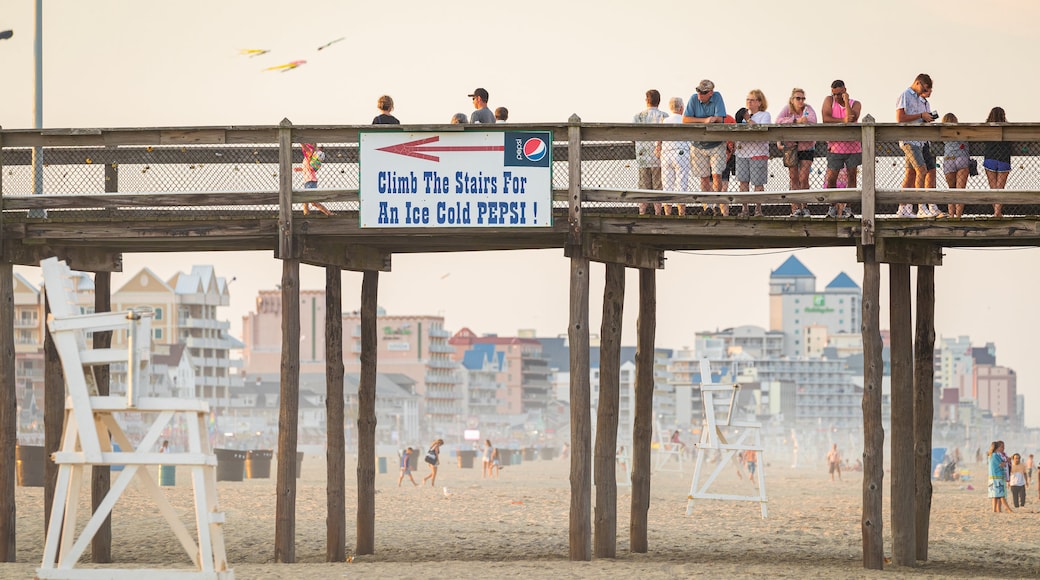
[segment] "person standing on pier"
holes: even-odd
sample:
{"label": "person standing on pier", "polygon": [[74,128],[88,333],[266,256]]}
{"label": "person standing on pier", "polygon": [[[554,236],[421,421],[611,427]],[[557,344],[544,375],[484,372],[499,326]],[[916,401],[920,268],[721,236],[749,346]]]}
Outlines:
{"label": "person standing on pier", "polygon": [[506,107],[499,107],[494,110],[494,112],[496,123],[504,123],[508,121],[509,112]]}
{"label": "person standing on pier", "polygon": [[[302,169],[304,176],[304,189],[316,189],[318,184],[317,173],[325,158],[325,154],[317,144],[302,143],[301,147],[303,151],[303,165]],[[329,217],[333,213],[320,203],[316,202],[305,202],[303,208],[303,214],[308,216],[312,207]]]}
{"label": "person standing on pier", "polygon": [[476,123],[494,124],[496,121],[494,113],[488,108],[487,104],[489,99],[489,95],[487,90],[483,88],[476,88],[472,94],[468,95],[472,99],[475,110],[470,117],[470,123],[478,124]]}
{"label": "person standing on pier", "polygon": [[400,124],[400,121],[396,117],[391,114],[394,108],[394,103],[392,98],[388,95],[381,95],[377,101],[377,106],[381,113],[373,119],[372,124]]}
{"label": "person standing on pier", "polygon": [[[690,143],[686,141],[661,141],[662,186],[664,190],[674,192],[690,192],[689,183],[691,166],[690,161]],[[674,97],[669,100],[669,109],[673,113],[662,122],[668,124],[681,124],[685,104],[682,98]],[[678,215],[686,216],[686,205],[682,203],[677,205]],[[672,204],[663,204],[664,215],[672,215]]]}
{"label": "person standing on pier", "polygon": [[[912,85],[901,94],[897,102],[896,120],[900,123],[918,124],[931,122],[936,120],[926,99],[931,95],[933,84],[929,74],[921,73],[915,79]],[[934,187],[935,158],[925,141],[901,141],[900,146],[905,155],[906,167],[903,188],[912,188],[923,189],[928,187],[928,176],[932,174],[932,186]],[[935,205],[920,204],[916,217],[926,218],[931,217],[946,217]],[[901,204],[897,213],[897,217],[914,217],[913,204]]]}
{"label": "person standing on pier", "polygon": [[[857,171],[862,162],[862,146],[859,140],[854,141],[838,141],[828,142],[827,169],[825,176],[826,187],[832,189],[837,187],[838,175],[844,167],[847,177],[846,186],[855,189],[857,185]],[[851,98],[848,94],[844,81],[839,79],[832,82],[830,95],[826,97],[821,108],[822,119],[823,123],[857,123],[861,113],[861,103]],[[833,204],[828,213],[828,217],[852,218],[853,213],[846,203]]]}
{"label": "person standing on pier", "polygon": [[[701,178],[701,191],[720,192],[727,163],[726,142],[722,141],[691,142],[691,165],[695,174]],[[724,123],[726,115],[725,104],[721,93],[716,92],[714,82],[705,78],[697,86],[687,103],[683,118],[683,123]],[[728,205],[720,204],[721,215],[728,215]]]}
{"label": "person standing on pier", "polygon": [[[638,175],[638,188],[644,190],[662,190],[661,152],[663,144],[659,141],[636,141],[635,150]],[[661,124],[669,115],[658,108],[661,98],[659,91],[652,89],[646,92],[646,104],[647,108],[634,116],[633,123],[640,124]],[[642,202],[639,206],[639,214],[647,214],[649,204]],[[654,203],[655,215],[661,215],[663,207],[661,203]]]}

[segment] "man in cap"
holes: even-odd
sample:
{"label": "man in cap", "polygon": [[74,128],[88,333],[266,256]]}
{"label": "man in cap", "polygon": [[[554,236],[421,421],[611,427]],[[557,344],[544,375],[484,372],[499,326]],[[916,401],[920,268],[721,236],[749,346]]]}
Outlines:
{"label": "man in cap", "polygon": [[492,124],[496,122],[494,112],[487,107],[489,98],[488,91],[483,88],[477,88],[469,95],[472,99],[475,110],[471,115],[470,120],[471,123],[488,123]]}
{"label": "man in cap", "polygon": [[[715,141],[711,142],[691,142],[691,165],[695,175],[701,176],[701,191],[721,191],[722,177],[726,169],[727,162],[726,145],[725,141]],[[683,116],[683,123],[724,123],[726,115],[725,105],[722,95],[715,91],[715,85],[711,80],[705,79],[698,84],[695,92],[688,101]],[[720,203],[721,215],[728,215],[728,206]]]}

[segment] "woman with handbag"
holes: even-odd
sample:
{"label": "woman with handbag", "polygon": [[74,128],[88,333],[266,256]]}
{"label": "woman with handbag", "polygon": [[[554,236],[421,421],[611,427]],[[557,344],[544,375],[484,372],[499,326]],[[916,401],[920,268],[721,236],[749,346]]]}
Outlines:
{"label": "woman with handbag", "polygon": [[437,474],[437,468],[439,464],[440,447],[444,445],[443,439],[436,439],[431,445],[424,459],[424,460],[430,467],[431,473],[423,478],[424,486],[428,479],[431,483],[431,487],[435,486],[435,482]]}
{"label": "woman with handbag", "polygon": [[[784,165],[789,168],[790,187],[791,191],[808,189],[810,172],[815,150],[816,141],[786,141],[781,145],[784,152]],[[817,124],[817,114],[806,101],[804,90],[796,87],[792,90],[788,105],[781,110],[776,118],[776,124]],[[811,213],[805,203],[800,204],[792,203],[792,217],[810,217]]]}
{"label": "woman with handbag", "polygon": [[[965,141],[947,141],[943,143],[944,153],[942,168],[949,189],[965,189],[970,173],[971,163],[969,143]],[[948,216],[955,218],[962,218],[965,207],[964,203],[950,203],[948,207]],[[946,113],[940,121],[944,124],[957,124],[958,118],[952,113]]]}

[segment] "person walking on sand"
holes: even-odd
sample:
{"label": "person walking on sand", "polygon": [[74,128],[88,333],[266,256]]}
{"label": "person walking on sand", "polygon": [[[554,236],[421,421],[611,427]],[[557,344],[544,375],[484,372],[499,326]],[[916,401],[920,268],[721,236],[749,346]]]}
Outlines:
{"label": "person walking on sand", "polygon": [[[321,166],[325,159],[325,153],[321,149],[319,145],[308,143],[302,143],[301,148],[303,152],[303,164],[302,171],[304,175],[304,189],[316,189],[318,184],[317,171]],[[309,215],[311,207],[330,217],[333,213],[320,203],[314,202],[305,202],[303,208],[304,215]]]}
{"label": "person walking on sand", "polygon": [[413,478],[411,466],[411,458],[414,452],[413,447],[408,447],[401,456],[400,473],[399,478],[397,483],[399,488],[401,485],[404,477],[407,476],[415,487],[419,484]]}
{"label": "person walking on sand", "polygon": [[992,501],[993,512],[1002,512],[1002,506],[1007,506],[1009,514],[1012,511],[1006,500],[1007,489],[1006,480],[1006,466],[1003,453],[1004,447],[1004,441],[994,441],[989,448],[988,457],[988,471],[989,475],[988,492],[988,496]]}
{"label": "person walking on sand", "polygon": [[489,439],[486,439],[484,447],[482,451],[482,479],[489,477],[492,463],[492,456],[494,449]]}
{"label": "person walking on sand", "polygon": [[841,456],[836,443],[834,443],[827,455],[827,463],[828,461],[830,480],[835,482],[835,474],[837,474],[838,481],[841,481]]}
{"label": "person walking on sand", "polygon": [[1026,495],[1025,491],[1026,485],[1026,473],[1025,466],[1021,461],[1021,456],[1018,452],[1012,455],[1011,462],[1009,484],[1011,491],[1015,508],[1024,507],[1026,502]]}
{"label": "person walking on sand", "polygon": [[429,464],[431,472],[423,478],[423,483],[424,485],[428,479],[431,483],[431,487],[435,487],[435,482],[437,474],[437,469],[439,465],[439,459],[440,449],[444,444],[443,439],[436,439],[431,445],[424,459],[427,464]]}
{"label": "person walking on sand", "polygon": [[497,448],[492,448],[490,456],[489,469],[489,478],[493,476],[496,480],[499,477],[501,468],[500,456]]}
{"label": "person walking on sand", "polygon": [[744,453],[744,458],[749,475],[749,479],[753,484],[756,483],[755,477],[757,464],[757,452],[754,450],[746,450]]}

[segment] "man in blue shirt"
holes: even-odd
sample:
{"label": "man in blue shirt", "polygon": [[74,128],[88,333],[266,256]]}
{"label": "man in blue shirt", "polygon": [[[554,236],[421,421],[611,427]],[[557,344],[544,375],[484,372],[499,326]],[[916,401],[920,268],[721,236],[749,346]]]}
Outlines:
{"label": "man in blue shirt", "polygon": [[[725,170],[727,161],[725,142],[691,142],[691,163],[694,174],[701,176],[701,190],[719,192],[721,188],[722,176]],[[726,116],[725,106],[722,95],[716,91],[713,81],[705,79],[698,84],[695,92],[688,101],[683,117],[683,123],[723,123]]]}

